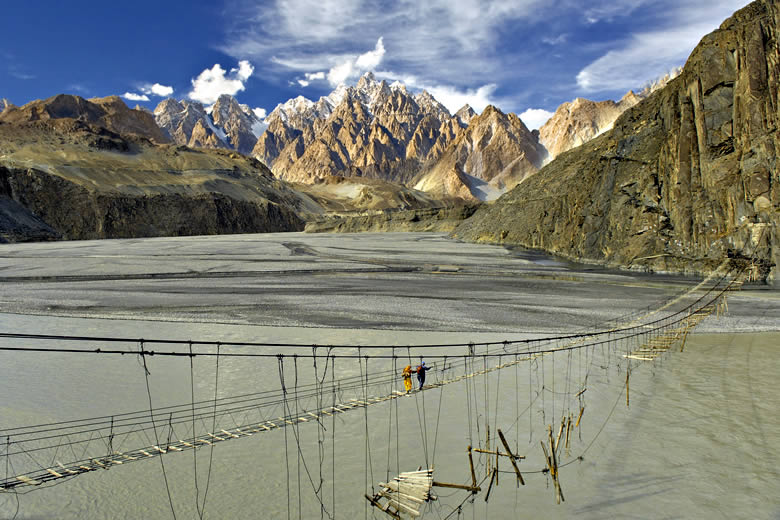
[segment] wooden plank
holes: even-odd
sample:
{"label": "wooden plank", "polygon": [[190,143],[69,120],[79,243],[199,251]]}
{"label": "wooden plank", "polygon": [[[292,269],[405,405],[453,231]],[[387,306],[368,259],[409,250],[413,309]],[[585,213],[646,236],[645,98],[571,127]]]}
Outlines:
{"label": "wooden plank", "polygon": [[36,486],[41,484],[42,482],[23,475],[21,475],[16,477],[17,479],[25,484],[30,485]]}
{"label": "wooden plank", "polygon": [[458,484],[446,483],[441,482],[433,481],[432,485],[436,487],[440,487],[460,489],[471,491],[474,493],[481,491],[481,488],[478,486],[471,486]]}
{"label": "wooden plank", "polygon": [[375,507],[380,510],[384,512],[393,518],[397,520],[401,520],[401,517],[395,512],[389,511],[388,506],[382,506],[380,502],[376,498],[372,497],[365,493],[365,498]]}
{"label": "wooden plank", "polygon": [[47,468],[46,471],[52,475],[58,478],[62,478],[64,476],[51,468]]}
{"label": "wooden plank", "polygon": [[502,443],[507,451],[509,455],[508,456],[513,467],[516,473],[517,478],[521,485],[526,485],[518,467],[515,462],[515,457],[512,453],[503,433],[500,428],[497,431],[500,439]]}

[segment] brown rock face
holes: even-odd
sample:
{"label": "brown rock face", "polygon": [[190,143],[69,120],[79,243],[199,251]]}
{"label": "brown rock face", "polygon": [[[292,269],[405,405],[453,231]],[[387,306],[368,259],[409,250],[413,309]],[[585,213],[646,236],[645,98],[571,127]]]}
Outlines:
{"label": "brown rock face", "polygon": [[630,91],[618,104],[611,100],[596,102],[581,98],[560,105],[553,116],[539,129],[539,137],[549,154],[548,159],[552,160],[562,153],[585,143],[602,133],[610,129],[619,115],[638,102],[638,98]]}
{"label": "brown rock face", "polygon": [[144,137],[158,143],[167,143],[171,141],[157,125],[152,115],[147,112],[128,108],[120,98],[115,96],[87,100],[78,96],[61,94],[44,100],[33,101],[21,107],[8,105],[0,115],[0,121],[11,123],[68,118],[99,125],[113,132]]}
{"label": "brown rock face", "polygon": [[[777,39],[780,10],[775,0],[759,0],[739,11],[698,44],[679,77],[618,117],[612,130],[578,148],[564,153],[487,209],[483,209],[456,230],[456,236],[469,240],[515,243],[573,257],[622,266],[677,270],[691,269],[706,270],[720,263],[728,253],[754,256],[768,270],[780,260],[778,238],[780,183],[777,166],[780,70]],[[776,278],[776,266],[768,277]]]}
{"label": "brown rock face", "polygon": [[262,163],[234,152],[222,150],[198,150],[172,145],[156,145],[146,138],[119,134],[80,119],[59,118],[11,123],[0,121],[0,241],[58,239],[82,239],[302,230],[304,223],[299,214],[322,210],[310,198],[293,190],[274,178]]}
{"label": "brown rock face", "polygon": [[408,182],[420,169],[422,164],[438,157],[461,128],[460,123],[450,115],[446,109],[426,92],[413,96],[404,87],[376,81],[372,74],[368,73],[361,78],[356,87],[341,86],[329,96],[313,102],[300,97],[279,106],[267,117],[269,127],[259,140],[253,151],[254,156],[266,162],[278,177],[290,181],[308,183],[334,175],[368,177],[403,183]]}
{"label": "brown rock face", "polygon": [[185,101],[178,102],[172,97],[161,102],[154,110],[154,116],[157,124],[168,133],[174,142],[178,144],[192,147],[229,149],[230,145],[217,133],[216,128],[210,122],[209,117],[202,104]]}
{"label": "brown rock face", "polygon": [[241,105],[231,95],[221,95],[213,106],[211,115],[215,125],[223,129],[226,134],[233,149],[245,155],[250,155],[261,133],[261,127],[259,119],[252,113],[246,105]]}
{"label": "brown rock face", "polygon": [[472,118],[467,128],[462,131],[434,164],[416,179],[415,188],[440,196],[458,197],[467,200],[492,200],[537,171],[541,165],[545,152],[535,132],[531,132],[515,114],[505,114],[493,106],[488,106],[481,115]]}
{"label": "brown rock face", "polygon": [[597,102],[581,98],[560,105],[553,116],[539,129],[540,141],[545,147],[548,153],[547,161],[551,160],[562,153],[585,143],[612,128],[613,124],[620,114],[654,92],[661,89],[682,71],[678,68],[655,81],[637,94],[632,91],[627,92],[619,102],[609,100]]}

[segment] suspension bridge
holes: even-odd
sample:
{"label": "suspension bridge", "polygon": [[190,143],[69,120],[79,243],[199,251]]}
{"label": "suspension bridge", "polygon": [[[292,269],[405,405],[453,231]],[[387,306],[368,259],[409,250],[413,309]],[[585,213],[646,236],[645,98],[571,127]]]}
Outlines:
{"label": "suspension bridge", "polygon": [[[134,412],[4,429],[0,434],[0,461],[7,470],[0,482],[0,490],[41,489],[54,482],[180,452],[197,449],[280,430],[318,425],[334,417],[357,415],[355,411],[476,379],[505,369],[572,352],[584,352],[592,367],[599,351],[624,363],[626,405],[629,401],[631,371],[676,350],[683,350],[688,333],[708,316],[727,311],[726,297],[752,275],[750,261],[735,259],[727,261],[695,287],[689,288],[642,314],[623,316],[595,331],[498,342],[400,346],[380,345],[321,345],[209,342],[154,339],[40,335],[8,332],[0,333],[5,340],[24,340],[24,346],[2,346],[0,350],[43,355],[54,352],[84,355],[137,356],[148,377],[147,360],[154,356],[186,358],[191,366],[194,358],[213,358],[218,380],[220,360],[231,358],[261,358],[277,365],[280,378],[279,388],[219,398],[215,385],[214,399],[192,401],[173,406],[154,408],[149,392],[150,408]],[[588,388],[588,374],[578,380],[569,373],[565,392],[576,413],[562,415],[557,437],[553,433],[558,417],[548,424],[549,443],[543,443],[545,471],[553,478],[558,502],[564,499],[558,478],[560,445],[569,446],[570,431],[579,425],[584,411],[581,398]],[[410,394],[397,389],[400,378],[399,363],[413,362],[403,352],[424,347],[426,359],[438,360],[444,367],[442,375]],[[399,497],[399,486],[389,481],[365,496],[372,506],[395,518],[418,515],[423,502],[436,498],[433,494],[404,503]],[[497,478],[499,457],[509,457],[513,465],[523,457],[511,451],[505,440],[498,445],[495,432],[490,446],[490,429],[486,426],[487,440],[475,450],[488,455],[483,462],[489,484],[486,501]],[[482,489],[477,481],[469,447],[471,483],[449,485],[467,490],[467,497]],[[336,363],[358,363],[359,375],[336,378]],[[298,363],[312,363],[313,382],[298,384]],[[292,390],[288,371],[295,366],[295,386]],[[430,467],[425,478],[435,485]],[[417,479],[409,473],[396,479]],[[536,395],[546,391],[543,381]],[[36,341],[47,342],[44,346],[34,346]],[[390,497],[382,506],[381,497]],[[322,496],[317,498],[326,510]]]}

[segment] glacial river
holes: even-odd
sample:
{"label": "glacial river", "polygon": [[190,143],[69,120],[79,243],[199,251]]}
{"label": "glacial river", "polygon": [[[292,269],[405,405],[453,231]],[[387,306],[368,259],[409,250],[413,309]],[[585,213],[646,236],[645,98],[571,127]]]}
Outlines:
{"label": "glacial river", "polygon": [[[197,518],[200,510],[205,518],[388,518],[363,498],[399,472],[433,466],[435,481],[464,484],[470,480],[466,446],[495,449],[495,428],[502,428],[513,450],[527,458],[519,463],[527,485],[518,486],[509,462],[499,460],[499,478],[485,502],[487,457],[475,456],[476,475],[483,488],[472,500],[466,491],[434,487],[438,499],[423,506],[423,518],[780,518],[780,451],[780,395],[776,390],[780,336],[780,296],[763,286],[749,285],[729,298],[727,315],[705,319],[683,348],[654,361],[630,365],[608,348],[580,350],[520,363],[473,378],[315,421],[127,464],[37,486],[21,486],[0,495],[0,518]],[[592,330],[616,318],[656,306],[699,282],[693,279],[612,271],[567,263],[535,253],[454,242],[439,234],[304,235],[276,234],[0,245],[0,332],[74,336],[307,344],[394,345],[397,359],[380,358],[378,349],[342,349],[359,357],[337,359],[326,380],[359,376],[367,385],[338,393],[339,401],[401,390],[401,378],[389,385],[371,386],[380,372],[399,373],[403,365],[427,356],[431,383],[517,358],[473,360],[463,368],[464,347],[405,349],[409,345],[474,342],[526,339]],[[283,380],[290,408],[312,402],[294,400],[296,390],[315,381],[311,357],[221,357],[171,358],[134,355],[138,342],[117,343],[128,355],[0,351],[0,405],[1,455],[15,450],[12,428],[137,411],[199,401],[282,389]],[[563,415],[577,415],[584,405],[581,423],[561,452],[560,483],[566,500],[558,506],[539,446]],[[15,475],[13,464],[50,464],[70,456],[64,448],[27,462],[15,456],[0,458],[6,475]],[[0,347],[62,348],[63,342],[0,338]],[[107,348],[103,342],[67,342],[68,348]],[[258,352],[250,347],[221,347],[221,354]],[[242,424],[243,417],[220,417],[222,428]],[[631,368],[630,405],[626,406],[625,371]],[[130,450],[133,439],[117,439],[116,450]],[[292,354],[279,346],[262,352]],[[332,393],[319,396],[330,404]]]}

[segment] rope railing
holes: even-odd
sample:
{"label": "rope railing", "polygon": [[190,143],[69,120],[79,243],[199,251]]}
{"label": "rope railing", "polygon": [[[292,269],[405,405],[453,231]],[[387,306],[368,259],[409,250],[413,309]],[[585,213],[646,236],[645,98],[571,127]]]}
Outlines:
{"label": "rope railing", "polygon": [[[197,448],[307,422],[318,422],[323,418],[399,398],[407,394],[393,389],[400,378],[392,369],[373,370],[370,374],[366,373],[309,384],[296,385],[295,396],[278,389],[169,406],[112,415],[4,429],[0,434],[8,442],[0,446],[0,458],[13,461],[15,474],[0,480],[0,489],[10,490],[23,485],[36,485],[174,452]],[[486,374],[555,353],[625,344],[622,355],[629,355],[634,345],[646,339],[666,335],[677,338],[685,327],[695,326],[693,318],[705,314],[738,282],[746,267],[737,262],[726,262],[712,275],[693,288],[628,323],[591,333],[567,334],[550,337],[489,342],[399,346],[386,345],[360,346],[359,354],[338,352],[339,349],[357,349],[358,345],[337,345],[317,346],[286,343],[185,341],[0,333],[2,338],[52,341],[125,342],[143,346],[137,350],[40,348],[34,347],[1,347],[6,350],[33,352],[63,352],[155,356],[275,357],[282,365],[285,360],[312,359],[332,364],[336,358],[381,359],[405,360],[408,356],[395,354],[400,349],[467,348],[464,352],[428,355],[424,357],[450,361],[446,376],[426,386],[425,391]],[[151,351],[145,349],[148,344],[260,348],[269,347],[311,349],[312,354],[287,354],[256,352]],[[127,445],[134,441],[145,447],[122,450],[113,448]],[[474,371],[473,359],[484,358],[484,368]],[[323,395],[333,395],[333,403],[322,407]],[[393,354],[363,352],[393,348]],[[152,431],[161,440],[144,443]],[[487,366],[487,359],[498,360],[498,365]],[[290,413],[293,398],[297,413]],[[58,462],[70,453],[68,463]],[[202,432],[194,431],[198,424]]]}

